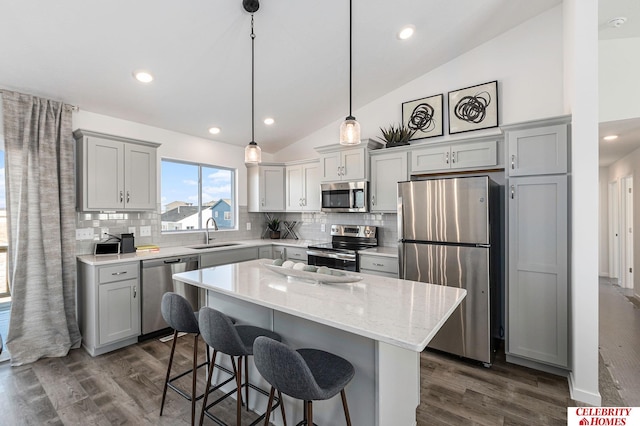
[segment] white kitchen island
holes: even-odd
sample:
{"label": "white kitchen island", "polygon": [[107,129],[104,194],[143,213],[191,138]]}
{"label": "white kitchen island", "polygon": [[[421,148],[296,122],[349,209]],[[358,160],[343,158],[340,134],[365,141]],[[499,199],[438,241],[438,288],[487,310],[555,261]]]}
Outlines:
{"label": "white kitchen island", "polygon": [[[346,390],[353,425],[416,425],[415,412],[420,400],[420,353],[464,298],[467,292],[462,289],[362,274],[363,280],[346,284],[319,284],[283,276],[261,265],[271,261],[262,259],[175,274],[173,279],[207,289],[206,304],[236,318],[238,322],[261,326],[278,332],[286,343],[296,348],[309,347],[325,350],[344,357],[354,365],[356,373]],[[345,424],[340,397],[314,403],[314,418],[317,424],[328,425]],[[302,418],[302,403],[285,397],[288,423],[295,424]],[[258,412],[265,412],[267,399],[254,392],[250,399],[250,408]],[[268,385],[251,365],[250,380],[268,390]],[[282,424],[279,411],[272,418],[273,423]]]}

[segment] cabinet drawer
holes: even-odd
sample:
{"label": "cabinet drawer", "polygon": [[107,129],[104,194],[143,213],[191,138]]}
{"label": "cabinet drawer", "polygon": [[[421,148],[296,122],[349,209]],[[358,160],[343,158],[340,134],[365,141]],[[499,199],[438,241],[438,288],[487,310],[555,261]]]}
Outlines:
{"label": "cabinet drawer", "polygon": [[295,248],[287,247],[285,251],[287,259],[305,262],[306,264],[307,260],[307,257],[306,248],[302,249],[303,248]]}
{"label": "cabinet drawer", "polygon": [[398,258],[376,256],[372,256],[360,255],[360,269],[363,270],[363,269],[383,272],[394,274],[398,273]]}
{"label": "cabinet drawer", "polygon": [[129,279],[137,279],[139,272],[139,262],[134,263],[122,264],[117,265],[100,267],[98,278],[99,284],[101,284]]}

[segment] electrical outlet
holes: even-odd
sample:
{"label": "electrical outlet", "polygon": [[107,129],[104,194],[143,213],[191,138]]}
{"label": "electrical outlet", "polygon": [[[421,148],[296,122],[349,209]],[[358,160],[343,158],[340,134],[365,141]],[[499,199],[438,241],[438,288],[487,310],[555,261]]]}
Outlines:
{"label": "electrical outlet", "polygon": [[106,239],[110,238],[109,232],[109,228],[105,227],[103,227],[101,228],[100,239]]}
{"label": "electrical outlet", "polygon": [[151,236],[151,227],[149,226],[141,226],[140,229],[140,236],[143,237],[147,236]]}
{"label": "electrical outlet", "polygon": [[135,235],[136,233],[136,227],[128,227],[128,232]]}
{"label": "electrical outlet", "polygon": [[321,232],[326,232],[326,226],[323,222],[321,225]]}
{"label": "electrical outlet", "polygon": [[76,240],[92,240],[94,237],[94,232],[93,228],[79,228],[77,229],[76,230]]}
{"label": "electrical outlet", "polygon": [[249,231],[251,230],[251,222],[247,222],[246,225],[246,230]]}

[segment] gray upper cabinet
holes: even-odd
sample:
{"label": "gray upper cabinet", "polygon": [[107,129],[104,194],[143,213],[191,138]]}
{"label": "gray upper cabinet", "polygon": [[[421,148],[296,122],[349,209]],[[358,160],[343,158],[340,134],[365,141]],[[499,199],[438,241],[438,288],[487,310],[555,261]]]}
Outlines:
{"label": "gray upper cabinet", "polygon": [[469,169],[485,167],[493,167],[498,164],[497,157],[497,140],[489,140],[487,141],[469,142],[446,145],[427,146],[422,148],[416,148],[411,153],[411,161],[410,174],[416,174],[451,169]]}
{"label": "gray upper cabinet", "polygon": [[315,160],[299,164],[287,164],[286,169],[286,211],[320,211],[320,165],[319,161]]}
{"label": "gray upper cabinet", "polygon": [[507,165],[509,176],[518,176],[552,174],[562,174],[567,172],[568,160],[567,146],[568,130],[568,124],[558,124],[525,129],[511,130],[507,128],[506,135],[508,148]]}
{"label": "gray upper cabinet", "polygon": [[320,182],[355,181],[369,180],[369,151],[382,147],[383,143],[370,139],[355,147],[346,147],[339,145],[332,145],[315,148],[320,154]]}
{"label": "gray upper cabinet", "polygon": [[77,206],[79,211],[140,211],[157,209],[157,148],[160,144],[118,137],[84,130],[77,130],[73,133],[76,140],[77,162]]}
{"label": "gray upper cabinet", "polygon": [[385,152],[372,154],[370,159],[371,165],[370,206],[370,212],[397,212],[397,183],[408,180],[408,152],[404,151],[396,152]]}
{"label": "gray upper cabinet", "polygon": [[256,166],[247,166],[248,190],[248,212],[281,212],[285,211],[285,167],[281,164],[263,164]]}

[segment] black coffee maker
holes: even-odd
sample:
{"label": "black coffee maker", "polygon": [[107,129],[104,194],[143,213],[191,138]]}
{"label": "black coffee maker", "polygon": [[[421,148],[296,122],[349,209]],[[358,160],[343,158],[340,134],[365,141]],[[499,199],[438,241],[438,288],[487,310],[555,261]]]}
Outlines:
{"label": "black coffee maker", "polygon": [[126,233],[120,235],[120,253],[132,253],[136,251],[135,246],[134,238],[134,234],[132,233]]}

